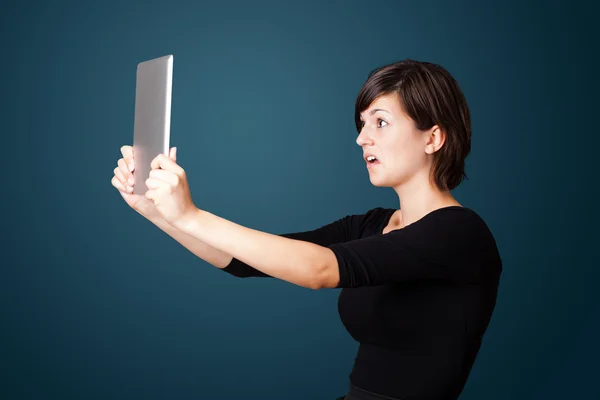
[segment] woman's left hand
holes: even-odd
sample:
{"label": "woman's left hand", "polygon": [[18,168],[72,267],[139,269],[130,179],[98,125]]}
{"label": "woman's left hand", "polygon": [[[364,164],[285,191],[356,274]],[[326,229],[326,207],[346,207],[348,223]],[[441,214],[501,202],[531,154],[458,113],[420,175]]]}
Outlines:
{"label": "woman's left hand", "polygon": [[173,225],[193,215],[197,210],[192,200],[188,182],[185,171],[174,160],[163,154],[159,154],[151,163],[152,169],[146,182],[148,189],[145,194],[146,198],[151,200],[155,205],[157,210],[166,221]]}

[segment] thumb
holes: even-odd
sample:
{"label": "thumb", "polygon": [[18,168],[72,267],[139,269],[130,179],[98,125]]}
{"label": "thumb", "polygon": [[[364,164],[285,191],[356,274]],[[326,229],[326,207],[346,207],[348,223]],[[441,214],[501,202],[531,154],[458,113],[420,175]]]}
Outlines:
{"label": "thumb", "polygon": [[177,148],[175,147],[174,147],[170,149],[170,152],[169,157],[174,161],[176,161],[176,152]]}

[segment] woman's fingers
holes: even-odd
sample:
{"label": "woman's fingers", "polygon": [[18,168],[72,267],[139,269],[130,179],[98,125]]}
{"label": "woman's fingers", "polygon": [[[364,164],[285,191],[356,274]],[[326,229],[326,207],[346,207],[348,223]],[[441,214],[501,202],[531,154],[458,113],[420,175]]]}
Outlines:
{"label": "woman's fingers", "polygon": [[155,189],[161,186],[163,182],[160,181],[160,180],[153,178],[148,178],[145,182],[147,188],[151,190],[154,189]]}
{"label": "woman's fingers", "polygon": [[176,162],[176,147],[174,147],[170,149],[169,156],[172,160]]}
{"label": "woman's fingers", "polygon": [[115,167],[114,172],[115,177],[123,184],[125,185],[126,183],[126,179],[128,178],[125,178],[120,168],[121,167]]}
{"label": "woman's fingers", "polygon": [[117,177],[116,175],[112,178],[111,182],[113,186],[122,192],[128,193],[132,193],[133,192],[133,188],[130,187],[126,188],[123,184]]}
{"label": "woman's fingers", "polygon": [[130,160],[133,159],[133,147],[129,145],[123,145],[120,150],[122,155],[124,159]]}
{"label": "woman's fingers", "polygon": [[128,171],[133,172],[134,168],[134,166],[133,147],[128,145],[125,145],[121,147],[121,152],[123,156],[123,158],[126,164]]}
{"label": "woman's fingers", "polygon": [[118,166],[114,170],[114,176],[111,181],[113,186],[122,192],[127,193],[133,193],[134,178],[132,173],[134,169],[133,154],[133,147],[128,145],[123,145],[120,150],[123,157],[117,161]]}
{"label": "woman's fingers", "polygon": [[149,174],[149,178],[154,178],[155,180],[164,182],[169,184],[175,187],[179,182],[180,178],[175,174],[169,171],[164,170],[160,169],[152,169]]}
{"label": "woman's fingers", "polygon": [[124,179],[122,175],[122,171],[117,166],[114,171],[114,175],[113,180],[117,181],[120,185],[118,187],[113,184],[113,186],[117,187],[118,189],[128,193],[132,193],[133,191],[133,187],[128,185]]}
{"label": "woman's fingers", "polygon": [[118,160],[118,163],[119,169],[121,173],[122,179],[121,179],[123,183],[132,186],[134,185],[134,181],[133,174],[130,172],[125,160],[122,158]]}

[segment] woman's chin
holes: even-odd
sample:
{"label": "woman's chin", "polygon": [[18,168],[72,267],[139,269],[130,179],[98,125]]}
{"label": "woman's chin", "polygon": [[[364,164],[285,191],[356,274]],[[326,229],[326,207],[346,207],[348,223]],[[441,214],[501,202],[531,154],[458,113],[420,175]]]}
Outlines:
{"label": "woman's chin", "polygon": [[369,179],[373,186],[382,187],[389,186],[385,184],[385,181],[372,177]]}

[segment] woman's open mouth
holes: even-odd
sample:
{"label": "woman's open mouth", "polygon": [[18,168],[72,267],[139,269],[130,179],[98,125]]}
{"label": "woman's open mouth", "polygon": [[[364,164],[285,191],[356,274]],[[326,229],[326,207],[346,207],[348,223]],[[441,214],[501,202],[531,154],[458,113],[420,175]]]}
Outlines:
{"label": "woman's open mouth", "polygon": [[370,168],[379,164],[380,164],[379,160],[375,160],[371,162],[367,161],[366,164],[367,168]]}

